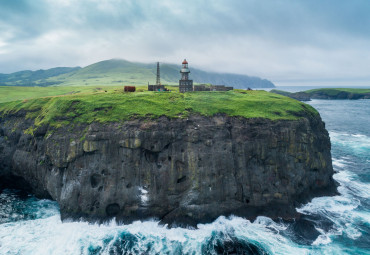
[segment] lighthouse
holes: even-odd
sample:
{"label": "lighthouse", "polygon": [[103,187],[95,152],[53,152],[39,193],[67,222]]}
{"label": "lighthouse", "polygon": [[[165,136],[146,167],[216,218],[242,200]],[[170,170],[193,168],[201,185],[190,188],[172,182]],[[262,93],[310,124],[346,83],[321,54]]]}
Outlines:
{"label": "lighthouse", "polygon": [[193,91],[193,80],[189,80],[189,75],[190,71],[188,68],[188,63],[186,59],[184,59],[184,61],[182,63],[182,67],[180,71],[181,75],[181,79],[179,81],[179,92],[182,93],[186,92]]}

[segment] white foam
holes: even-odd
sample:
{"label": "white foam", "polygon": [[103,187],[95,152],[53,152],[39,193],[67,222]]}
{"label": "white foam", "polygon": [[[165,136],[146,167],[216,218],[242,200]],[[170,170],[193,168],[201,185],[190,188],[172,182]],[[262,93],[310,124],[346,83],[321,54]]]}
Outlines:
{"label": "white foam", "polygon": [[348,198],[341,196],[335,196],[333,197],[320,197],[314,198],[311,202],[306,204],[299,208],[297,208],[297,211],[304,214],[308,214],[308,215],[320,213],[321,214],[327,214],[327,212],[329,212],[335,214],[342,214],[346,212],[350,211],[358,207],[359,203],[358,201],[354,201],[349,198]]}
{"label": "white foam", "polygon": [[114,243],[121,240],[123,234],[128,233],[138,240],[136,250],[145,251],[150,243],[152,253],[166,253],[173,254],[178,245],[183,253],[197,254],[201,252],[202,244],[206,243],[218,232],[222,232],[223,236],[217,238],[231,239],[231,235],[243,240],[260,245],[273,254],[309,254],[307,247],[298,247],[288,239],[280,235],[276,230],[284,230],[286,226],[276,223],[265,217],[259,217],[254,223],[239,217],[221,217],[211,224],[199,224],[197,229],[175,228],[168,229],[154,221],[142,222],[138,221],[128,225],[117,225],[112,222],[106,225],[90,224],[83,222],[76,222],[62,223],[58,214],[48,218],[35,220],[14,222],[0,225],[0,254],[89,254],[89,248],[100,249],[99,254],[107,254],[114,249]]}
{"label": "white foam", "polygon": [[350,148],[354,153],[359,153],[361,154],[365,153],[369,154],[370,148],[370,137],[367,136],[362,134],[351,134],[342,132],[338,132],[330,131],[329,133],[332,143],[337,144],[346,148]]}
{"label": "white foam", "polygon": [[366,135],[358,134],[351,134],[351,136],[359,138],[367,138],[367,136]]}
{"label": "white foam", "polygon": [[370,222],[370,212],[360,211],[354,211],[353,214],[354,219],[360,222],[362,222],[366,224],[369,224]]}
{"label": "white foam", "polygon": [[342,168],[346,167],[351,164],[353,164],[353,162],[349,160],[351,159],[348,157],[343,157],[343,156],[339,158],[332,158],[333,164],[334,165],[336,165]]}
{"label": "white foam", "polygon": [[321,197],[315,198],[309,203],[297,209],[298,212],[309,215],[320,215],[332,221],[334,225],[327,233],[321,229],[317,228],[321,235],[312,243],[315,246],[329,245],[332,241],[332,236],[341,235],[345,234],[349,239],[357,239],[362,235],[356,226],[359,222],[370,223],[370,214],[365,212],[359,212],[357,208],[361,204],[359,199],[355,197],[361,197],[365,199],[370,198],[370,185],[367,184],[360,181],[358,176],[352,172],[345,170],[348,161],[343,158],[339,159],[335,159],[336,164],[338,167],[340,162],[342,169],[334,175],[334,179],[340,183],[338,190],[341,195],[332,197]]}
{"label": "white foam", "polygon": [[146,204],[147,203],[149,199],[148,195],[148,191],[143,187],[140,187],[139,190],[141,194],[140,195],[141,202],[142,204]]}
{"label": "white foam", "polygon": [[332,242],[332,241],[329,236],[330,235],[324,234],[322,234],[318,236],[316,240],[311,244],[315,246],[322,245],[326,245]]}
{"label": "white foam", "polygon": [[[320,236],[314,241],[312,246],[297,245],[279,233],[287,229],[288,224],[277,223],[266,217],[259,217],[253,222],[236,216],[228,217],[220,217],[211,224],[199,224],[198,229],[176,228],[169,229],[165,226],[159,225],[157,221],[137,221],[127,225],[117,225],[114,220],[107,224],[100,225],[83,222],[73,222],[61,223],[60,216],[57,212],[56,214],[48,218],[0,224],[0,254],[90,254],[92,249],[98,250],[100,254],[110,254],[115,248],[115,243],[130,239],[130,236],[138,241],[134,245],[135,251],[145,251],[150,246],[150,254],[175,254],[179,252],[186,254],[199,254],[202,250],[202,245],[210,242],[211,238],[219,238],[226,240],[235,237],[241,240],[261,246],[272,254],[318,254],[325,253],[329,254],[333,252],[340,251],[340,247],[332,243],[331,236],[339,234],[341,230],[332,230],[327,233],[320,229]],[[334,207],[346,205],[349,201],[341,197],[335,197],[334,205],[324,200],[317,199],[312,203],[310,210],[315,210],[312,205],[328,206],[330,210],[338,210]],[[359,232],[350,224],[346,233],[351,238],[359,238]],[[354,208],[347,205],[346,209],[341,208],[342,213]],[[222,233],[222,236],[217,237],[216,233]],[[305,210],[310,207],[309,203]]]}
{"label": "white foam", "polygon": [[343,169],[346,165],[346,161],[342,159],[337,159],[333,158],[332,161],[332,165],[333,163],[334,168],[339,168]]}
{"label": "white foam", "polygon": [[348,223],[347,222],[345,232],[348,237],[354,240],[358,238],[362,235],[360,231],[355,227],[352,224]]}
{"label": "white foam", "polygon": [[340,183],[341,185],[338,189],[339,192],[344,195],[349,196],[348,194],[350,193],[353,195],[367,199],[370,198],[370,185],[366,183],[359,181],[359,177],[357,175],[352,172],[346,171],[340,171],[334,175],[334,179]]}

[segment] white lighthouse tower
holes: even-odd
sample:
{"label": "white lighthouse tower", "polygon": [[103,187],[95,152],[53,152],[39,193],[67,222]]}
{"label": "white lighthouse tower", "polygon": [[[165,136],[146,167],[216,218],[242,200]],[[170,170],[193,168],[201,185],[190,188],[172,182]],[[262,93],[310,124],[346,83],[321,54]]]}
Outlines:
{"label": "white lighthouse tower", "polygon": [[181,76],[181,80],[179,80],[179,92],[183,93],[186,92],[193,91],[193,80],[189,80],[189,75],[190,71],[188,68],[188,63],[186,59],[184,59],[184,61],[182,63],[182,69],[180,70]]}

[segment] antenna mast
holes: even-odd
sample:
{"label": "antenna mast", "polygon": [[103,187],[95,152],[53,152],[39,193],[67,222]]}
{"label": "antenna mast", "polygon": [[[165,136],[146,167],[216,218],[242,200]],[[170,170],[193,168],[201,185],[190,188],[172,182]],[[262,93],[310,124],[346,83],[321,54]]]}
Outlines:
{"label": "antenna mast", "polygon": [[161,85],[160,80],[160,69],[159,62],[157,62],[157,72],[156,81],[156,85]]}

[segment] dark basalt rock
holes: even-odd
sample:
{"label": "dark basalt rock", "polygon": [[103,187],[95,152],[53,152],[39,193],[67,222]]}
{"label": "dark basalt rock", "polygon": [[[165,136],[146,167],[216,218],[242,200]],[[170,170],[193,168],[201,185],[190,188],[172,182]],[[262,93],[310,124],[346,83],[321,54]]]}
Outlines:
{"label": "dark basalt rock", "polygon": [[113,217],[118,215],[120,211],[120,206],[116,203],[112,204],[109,204],[106,208],[106,213],[108,217]]}
{"label": "dark basalt rock", "polygon": [[236,238],[232,232],[226,236],[223,232],[217,232],[212,234],[213,235],[207,243],[202,245],[202,254],[216,254],[225,255],[223,254],[232,255],[267,255],[271,254],[258,245]]}
{"label": "dark basalt rock", "polygon": [[106,220],[114,217],[121,222],[129,222],[151,218],[158,218],[164,223],[180,225],[195,225],[200,222],[209,222],[221,215],[238,215],[253,219],[258,215],[265,215],[274,218],[282,217],[287,219],[298,217],[295,207],[301,203],[308,201],[317,195],[329,195],[335,192],[331,159],[329,136],[319,116],[305,115],[300,120],[288,121],[273,121],[265,119],[248,119],[218,115],[213,117],[191,116],[187,119],[170,119],[163,117],[156,120],[148,119],[135,119],[122,123],[98,124],[67,126],[54,130],[49,127],[41,127],[34,136],[22,132],[34,124],[31,120],[19,115],[4,116],[0,123],[0,175],[1,179],[17,176],[22,178],[36,195],[43,197],[51,197],[60,204],[62,218],[97,220]]}

